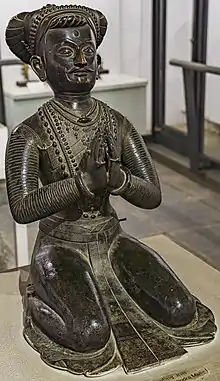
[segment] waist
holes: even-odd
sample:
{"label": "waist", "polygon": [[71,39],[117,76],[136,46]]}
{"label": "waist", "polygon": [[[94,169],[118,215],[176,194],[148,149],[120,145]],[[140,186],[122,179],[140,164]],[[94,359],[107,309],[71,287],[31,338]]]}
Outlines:
{"label": "waist", "polygon": [[116,216],[116,213],[114,209],[110,204],[108,199],[101,199],[101,201],[98,197],[94,200],[81,200],[77,202],[70,207],[66,209],[60,211],[56,213],[53,217],[55,218],[62,219],[68,221],[75,221],[87,219],[90,220],[94,220],[98,218],[104,217],[108,217],[113,215]]}
{"label": "waist", "polygon": [[121,229],[119,221],[116,216],[98,216],[94,219],[92,215],[82,216],[77,220],[73,221],[64,219],[56,215],[54,215],[44,219],[40,221],[39,229],[48,235],[61,239],[68,241],[77,242],[89,242],[96,241],[102,239],[110,239],[114,237]]}

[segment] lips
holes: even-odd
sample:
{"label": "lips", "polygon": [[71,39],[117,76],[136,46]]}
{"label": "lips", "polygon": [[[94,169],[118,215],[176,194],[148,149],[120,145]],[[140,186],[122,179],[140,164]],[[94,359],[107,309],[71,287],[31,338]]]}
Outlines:
{"label": "lips", "polygon": [[77,72],[73,73],[73,74],[79,77],[87,76],[88,74],[88,72]]}
{"label": "lips", "polygon": [[78,78],[83,78],[88,77],[88,74],[90,73],[83,71],[85,72],[81,71],[77,71],[79,72],[74,72],[68,73],[66,74],[68,79],[71,81],[75,80],[74,79],[76,80]]}
{"label": "lips", "polygon": [[74,72],[66,74],[67,78],[69,82],[85,83],[89,83],[89,76],[88,78],[89,73],[87,72],[75,72],[73,73]]}

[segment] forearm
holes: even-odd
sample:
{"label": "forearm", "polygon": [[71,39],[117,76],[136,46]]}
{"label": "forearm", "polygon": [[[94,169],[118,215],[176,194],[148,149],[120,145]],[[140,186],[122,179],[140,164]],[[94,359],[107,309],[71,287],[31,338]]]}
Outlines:
{"label": "forearm", "polygon": [[120,187],[111,191],[111,195],[119,195],[126,200],[132,204],[138,207],[145,209],[152,209],[156,208],[160,205],[161,201],[161,192],[160,187],[152,183],[148,180],[143,179],[131,174],[130,169],[123,167],[120,172],[124,174],[124,180]]}
{"label": "forearm", "polygon": [[125,168],[127,168],[129,173],[127,177],[127,182],[120,193],[122,197],[134,205],[146,209],[152,209],[158,207],[161,202],[161,191],[160,184],[156,169],[148,150],[142,138],[139,134],[129,122],[126,121],[127,132],[124,138],[122,161]]}
{"label": "forearm", "polygon": [[150,182],[137,177],[133,175],[131,175],[129,183],[125,186],[124,190],[120,193],[121,197],[123,198],[132,204],[138,207],[145,209],[152,209],[156,208],[160,205],[161,201],[161,193],[160,189]]}
{"label": "forearm", "polygon": [[41,188],[33,191],[24,196],[24,195],[15,194],[15,187],[11,184],[13,190],[13,194],[10,198],[10,189],[9,192],[9,200],[11,212],[16,222],[23,224],[33,222],[41,219],[51,215],[70,206],[79,199],[79,194],[74,177],[64,180],[44,186]]}

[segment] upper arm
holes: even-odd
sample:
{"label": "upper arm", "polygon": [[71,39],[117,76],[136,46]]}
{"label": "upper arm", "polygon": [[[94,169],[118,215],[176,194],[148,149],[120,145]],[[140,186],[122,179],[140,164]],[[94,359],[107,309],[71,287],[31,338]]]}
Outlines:
{"label": "upper arm", "polygon": [[42,146],[41,141],[37,134],[29,126],[21,125],[12,134],[9,139],[6,154],[6,174],[7,188],[10,207],[13,216],[16,222],[21,223],[27,223],[36,221],[49,216],[72,205],[75,201],[79,199],[79,194],[75,178],[69,178],[46,185],[39,188],[38,184],[39,174],[39,153]]}
{"label": "upper arm", "polygon": [[30,129],[26,125],[21,125],[13,131],[8,141],[6,152],[5,164],[6,170],[6,178],[9,202],[12,205],[32,191],[38,188],[39,162],[39,152],[35,135],[31,133]]}
{"label": "upper arm", "polygon": [[130,122],[126,118],[124,121],[124,126],[122,150],[122,164],[130,170],[132,174],[147,181],[151,182],[156,186],[160,188],[160,185],[156,169],[150,154],[144,141],[142,137]]}

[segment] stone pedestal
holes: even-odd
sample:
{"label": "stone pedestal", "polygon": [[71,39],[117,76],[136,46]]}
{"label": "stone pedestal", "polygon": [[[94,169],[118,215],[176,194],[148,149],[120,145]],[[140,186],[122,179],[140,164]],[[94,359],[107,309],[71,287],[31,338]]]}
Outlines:
{"label": "stone pedestal", "polygon": [[[22,309],[21,294],[23,291],[28,272],[23,269],[18,271],[2,274],[0,274],[0,365],[1,381],[14,381],[18,380],[27,381],[69,381],[67,380],[78,381],[85,380],[85,377],[77,376],[58,371],[47,366],[42,362],[38,353],[31,349],[22,337]],[[160,253],[187,286],[189,290],[214,312],[217,326],[220,327],[220,273],[206,264],[184,249],[176,244],[167,237],[161,235],[142,240]],[[106,381],[112,381],[117,380],[124,381],[128,380],[161,381],[176,381],[201,380],[220,381],[220,338],[218,333],[216,339],[210,344],[187,349],[188,353],[180,359],[168,362],[158,367],[150,369],[140,374],[126,376],[122,370],[118,370],[102,378]]]}

